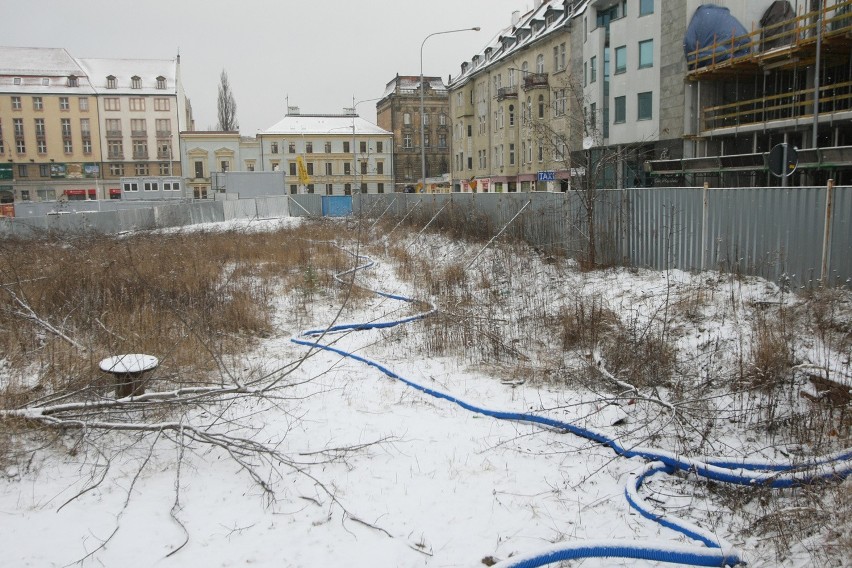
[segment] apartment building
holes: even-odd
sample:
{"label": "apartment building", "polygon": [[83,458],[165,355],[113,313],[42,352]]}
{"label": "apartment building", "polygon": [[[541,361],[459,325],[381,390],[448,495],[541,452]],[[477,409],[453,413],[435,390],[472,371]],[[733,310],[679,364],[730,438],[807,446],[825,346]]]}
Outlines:
{"label": "apartment building", "polygon": [[369,193],[393,192],[394,185],[393,134],[358,116],[353,109],[344,109],[344,114],[302,114],[298,107],[289,107],[287,115],[275,125],[259,133],[261,171],[285,171],[289,193],[317,193],[327,195],[350,195],[354,192]]}
{"label": "apartment building", "polygon": [[[398,75],[386,85],[383,96],[376,106],[378,126],[394,134],[393,159],[395,166],[395,191],[403,191],[405,187],[415,186],[425,178],[434,178],[450,172],[450,149],[451,125],[448,93],[441,77],[423,77],[423,117],[420,110],[421,98],[420,76],[402,76]],[[426,172],[422,172],[421,135],[425,149]]]}
{"label": "apartment building", "polygon": [[570,180],[572,169],[569,152],[571,140],[578,138],[582,126],[571,114],[573,93],[577,93],[576,78],[572,73],[571,18],[578,8],[573,1],[537,0],[533,9],[525,14],[513,12],[510,26],[496,35],[494,40],[468,62],[462,63],[460,74],[449,82],[450,110],[452,121],[452,175],[454,191],[520,191],[557,189]]}
{"label": "apartment building", "polygon": [[180,83],[179,60],[76,59],[63,49],[48,48],[0,47],[0,200],[11,201],[120,198],[119,178],[126,175],[181,175],[177,149],[179,129],[191,123],[191,111]]}
{"label": "apartment building", "polygon": [[240,136],[238,131],[185,131],[180,133],[181,145],[181,168],[185,175],[187,186],[194,198],[203,199],[210,198],[215,187],[214,178],[216,173],[235,172],[253,172],[261,170],[261,143],[257,138]]}
{"label": "apartment building", "polygon": [[[543,189],[537,180],[547,180],[547,189],[566,189],[576,182],[614,188],[642,185],[758,185],[823,184],[829,177],[840,183],[852,183],[852,75],[852,0],[762,0],[746,2],[720,0],[709,6],[698,0],[664,3],[660,0],[544,1],[525,14],[514,13],[511,25],[462,67],[461,74],[449,83],[453,129],[453,175],[456,189],[519,191]],[[780,179],[770,172],[768,152],[785,141],[797,153],[796,173]],[[703,43],[692,47],[689,32],[699,29]],[[564,41],[567,63],[560,62]]]}

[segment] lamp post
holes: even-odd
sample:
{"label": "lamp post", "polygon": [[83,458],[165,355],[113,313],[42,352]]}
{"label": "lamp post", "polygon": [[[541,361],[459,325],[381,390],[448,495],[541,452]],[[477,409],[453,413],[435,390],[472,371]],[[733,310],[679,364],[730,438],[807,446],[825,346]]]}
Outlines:
{"label": "lamp post", "polygon": [[425,90],[423,68],[423,49],[427,40],[433,36],[468,31],[480,31],[481,27],[473,27],[471,28],[466,28],[435,32],[426,36],[421,44],[420,53],[420,126],[421,166],[421,187],[425,188],[426,173],[425,166],[425,122],[424,124],[425,111],[424,107],[425,103]]}

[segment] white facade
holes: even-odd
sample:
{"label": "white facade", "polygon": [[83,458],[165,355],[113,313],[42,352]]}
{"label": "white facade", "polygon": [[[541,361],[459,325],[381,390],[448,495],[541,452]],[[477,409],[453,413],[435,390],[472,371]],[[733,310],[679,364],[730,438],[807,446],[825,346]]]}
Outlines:
{"label": "white facade", "polygon": [[[351,113],[335,115],[301,114],[294,108],[283,120],[259,133],[261,171],[283,171],[287,177],[288,192],[293,193],[315,193],[331,195],[342,195],[360,192],[371,193],[389,193],[394,191],[393,134]],[[301,158],[308,180],[299,175]]]}

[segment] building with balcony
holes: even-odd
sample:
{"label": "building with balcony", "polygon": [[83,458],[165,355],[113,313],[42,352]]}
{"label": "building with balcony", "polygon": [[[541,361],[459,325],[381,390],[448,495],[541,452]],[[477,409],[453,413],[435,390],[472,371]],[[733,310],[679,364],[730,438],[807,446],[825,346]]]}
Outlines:
{"label": "building with balcony", "polygon": [[[393,161],[395,165],[395,191],[401,191],[407,186],[415,186],[421,179],[440,176],[450,172],[450,155],[451,121],[449,117],[449,99],[447,90],[440,77],[423,77],[423,94],[424,112],[422,118],[420,113],[421,93],[420,76],[402,76],[398,75],[386,85],[385,93],[376,106],[378,127],[393,133]],[[425,144],[426,172],[422,172],[421,133]]]}
{"label": "building with balcony", "polygon": [[156,60],[76,59],[63,49],[46,48],[0,47],[0,201],[33,201],[63,199],[98,199],[121,196],[118,179],[125,175],[181,175],[177,151],[179,126],[191,123],[191,112],[180,83],[179,60]]}
{"label": "building with balcony", "polygon": [[258,134],[257,138],[260,144],[260,171],[285,171],[289,193],[316,193],[326,195],[350,195],[354,193],[384,193],[394,191],[394,167],[393,134],[360,117],[350,107],[342,114],[302,114],[298,107],[289,107],[287,115],[276,124]]}
{"label": "building with balcony", "polygon": [[[450,115],[452,122],[452,148],[451,165],[454,191],[523,191],[560,188],[569,181],[571,173],[569,148],[571,140],[576,139],[583,126],[572,119],[572,93],[576,93],[576,78],[571,72],[572,51],[571,32],[572,18],[584,2],[536,0],[534,8],[525,14],[514,12],[509,26],[496,35],[495,39],[469,61],[462,63],[461,73],[449,81]],[[553,181],[537,183],[538,177],[545,177]]]}

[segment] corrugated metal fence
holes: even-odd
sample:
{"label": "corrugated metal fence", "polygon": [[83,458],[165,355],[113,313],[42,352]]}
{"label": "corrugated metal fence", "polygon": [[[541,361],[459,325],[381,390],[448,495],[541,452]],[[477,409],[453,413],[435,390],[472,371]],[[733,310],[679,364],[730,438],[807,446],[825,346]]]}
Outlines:
{"label": "corrugated metal fence", "polygon": [[852,283],[852,187],[799,187],[791,188],[640,188],[598,191],[594,197],[593,215],[587,215],[583,197],[577,193],[477,193],[356,195],[354,213],[372,218],[383,216],[423,224],[437,214],[466,224],[489,223],[487,230],[494,234],[508,224],[506,233],[536,246],[557,248],[577,259],[588,259],[590,234],[594,236],[597,264],[626,264],[657,269],[716,270],[761,276],[773,281],[789,280],[793,285],[811,285],[823,279],[832,286]]}

